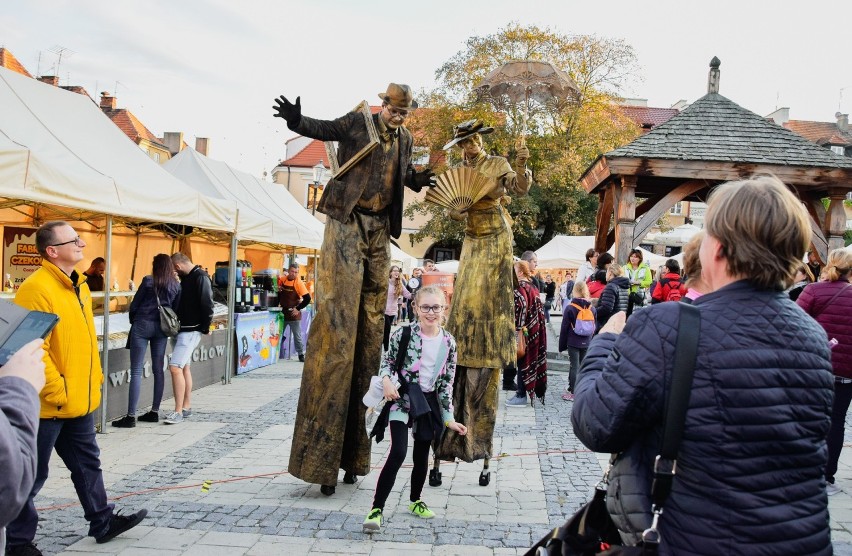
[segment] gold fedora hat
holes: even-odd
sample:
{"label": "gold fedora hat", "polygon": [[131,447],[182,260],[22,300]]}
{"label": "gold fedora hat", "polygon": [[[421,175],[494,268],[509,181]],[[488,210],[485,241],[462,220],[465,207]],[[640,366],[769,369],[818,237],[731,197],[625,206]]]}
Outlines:
{"label": "gold fedora hat", "polygon": [[420,105],[413,99],[413,95],[411,89],[408,85],[402,84],[390,83],[387,88],[386,92],[378,94],[379,98],[396,108],[403,110],[414,110]]}

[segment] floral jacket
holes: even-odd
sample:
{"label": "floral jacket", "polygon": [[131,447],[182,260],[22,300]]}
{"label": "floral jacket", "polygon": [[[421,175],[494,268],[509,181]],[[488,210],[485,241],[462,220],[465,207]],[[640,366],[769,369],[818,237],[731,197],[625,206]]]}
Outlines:
{"label": "floral jacket", "polygon": [[[453,421],[454,410],[452,405],[453,387],[457,357],[456,340],[445,329],[441,328],[441,332],[444,341],[440,345],[436,361],[439,369],[435,374],[433,387],[440,405],[444,422]],[[421,367],[421,358],[422,342],[419,323],[413,323],[411,327],[411,338],[402,364],[402,375],[409,383],[416,383],[419,379],[419,371]],[[390,337],[389,348],[382,358],[379,377],[387,376],[393,378],[395,373],[394,368],[401,339],[403,327],[399,327]],[[409,402],[406,395],[396,400],[390,410],[390,420],[408,422]]]}

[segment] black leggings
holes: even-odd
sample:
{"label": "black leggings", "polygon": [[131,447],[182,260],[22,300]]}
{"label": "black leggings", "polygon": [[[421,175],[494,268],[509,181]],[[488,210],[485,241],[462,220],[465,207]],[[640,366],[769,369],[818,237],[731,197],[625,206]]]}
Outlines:
{"label": "black leggings", "polygon": [[388,352],[389,346],[389,337],[391,329],[395,316],[391,315],[384,315],[384,329],[383,342],[384,350]]}
{"label": "black leggings", "polygon": [[[391,444],[389,456],[379,476],[372,508],[384,508],[385,503],[393,487],[398,472],[405,458],[410,427],[405,423],[398,421],[390,421]],[[411,477],[411,488],[410,501],[415,502],[420,499],[427,475],[430,441],[421,441],[415,439],[413,447],[413,467]]]}

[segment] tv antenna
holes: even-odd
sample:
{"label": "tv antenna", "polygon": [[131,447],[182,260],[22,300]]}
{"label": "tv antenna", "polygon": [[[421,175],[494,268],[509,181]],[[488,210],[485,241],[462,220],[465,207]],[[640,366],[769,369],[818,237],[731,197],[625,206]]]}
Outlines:
{"label": "tv antenna", "polygon": [[55,45],[48,50],[57,55],[57,60],[54,71],[54,76],[59,76],[60,67],[63,56],[68,57],[72,56],[75,52],[68,48],[64,47],[60,45]]}

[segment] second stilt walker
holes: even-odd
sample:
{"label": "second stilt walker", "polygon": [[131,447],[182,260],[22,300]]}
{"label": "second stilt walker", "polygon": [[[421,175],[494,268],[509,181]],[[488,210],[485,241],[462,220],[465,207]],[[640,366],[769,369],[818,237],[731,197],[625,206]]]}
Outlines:
{"label": "second stilt walker", "polygon": [[484,486],[489,483],[488,462],[491,454],[498,399],[498,384],[501,368],[515,361],[516,353],[513,295],[513,261],[511,220],[502,202],[507,195],[524,196],[532,183],[531,174],[525,167],[530,152],[523,143],[518,147],[514,169],[504,157],[487,155],[483,150],[482,136],[494,131],[478,120],[471,120],[454,127],[453,137],[443,149],[459,146],[463,153],[462,165],[474,168],[492,180],[488,193],[464,212],[450,211],[450,216],[457,220],[466,219],[466,228],[452,304],[446,328],[456,338],[458,349],[458,365],[455,379],[453,400],[456,421],[466,423],[469,432],[463,436],[448,430],[436,451],[435,466],[430,475],[430,485],[440,484],[439,459],[450,460],[457,458],[467,462],[483,459],[484,464],[479,483]]}

